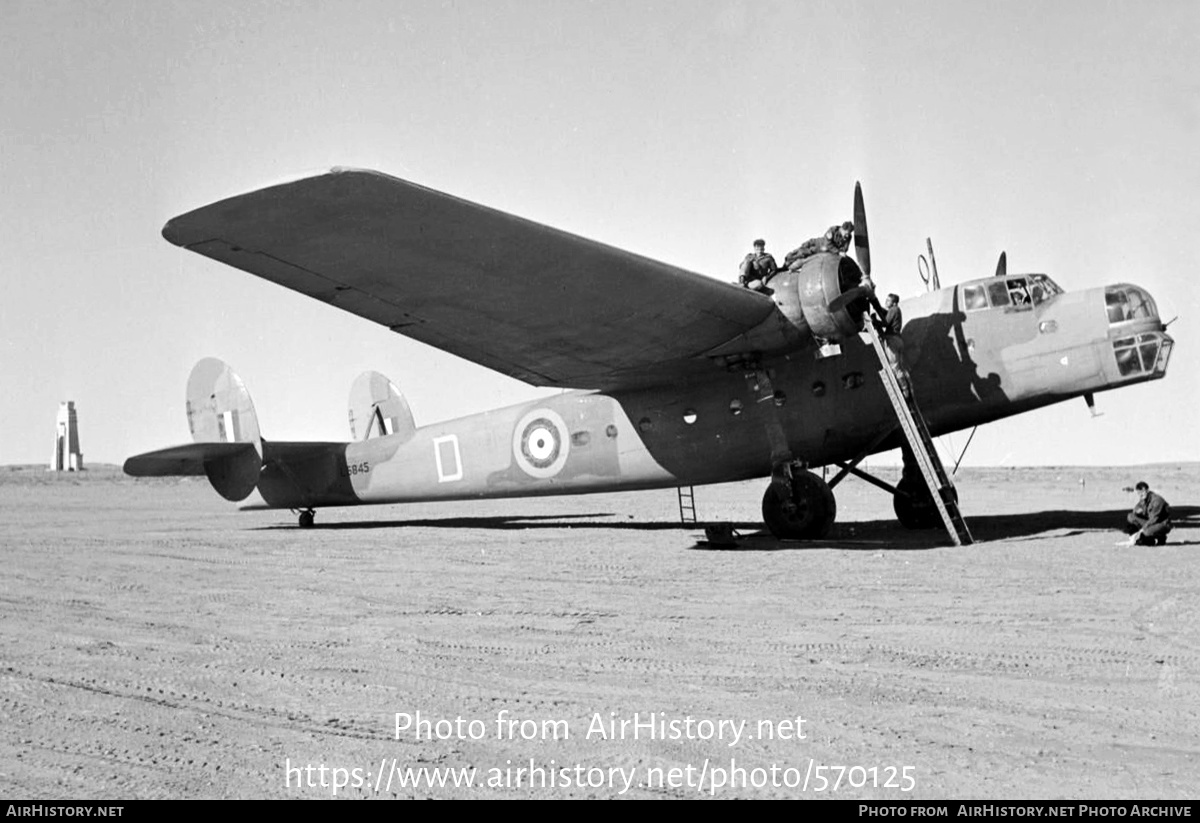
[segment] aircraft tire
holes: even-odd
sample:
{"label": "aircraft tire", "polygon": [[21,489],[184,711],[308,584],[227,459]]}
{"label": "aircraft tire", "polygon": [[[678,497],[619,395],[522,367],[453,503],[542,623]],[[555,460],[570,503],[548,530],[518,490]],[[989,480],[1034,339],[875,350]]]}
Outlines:
{"label": "aircraft tire", "polygon": [[765,492],[762,504],[764,522],[771,533],[779,539],[817,539],[827,536],[836,518],[836,501],[832,491],[826,482],[812,472],[795,472],[792,481],[792,500],[795,510],[789,511],[784,507],[785,495],[778,483],[771,483]]}
{"label": "aircraft tire", "polygon": [[[900,523],[908,529],[919,530],[938,528],[943,525],[937,507],[922,478],[910,478],[901,479],[893,498],[894,511]],[[957,490],[951,492],[957,503]]]}
{"label": "aircraft tire", "polygon": [[307,510],[300,513],[299,518],[299,526],[302,528],[309,528],[313,527],[315,520],[315,511]]}

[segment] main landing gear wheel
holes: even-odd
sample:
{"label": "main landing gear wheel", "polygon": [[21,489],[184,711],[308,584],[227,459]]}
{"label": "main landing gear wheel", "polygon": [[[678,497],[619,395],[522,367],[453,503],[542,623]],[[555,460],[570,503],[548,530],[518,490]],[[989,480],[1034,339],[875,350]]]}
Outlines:
{"label": "main landing gear wheel", "polygon": [[309,528],[313,527],[315,520],[315,510],[310,509],[299,512],[299,526],[302,528]]}
{"label": "main landing gear wheel", "polygon": [[775,537],[782,539],[815,539],[827,536],[836,517],[836,502],[832,491],[827,483],[815,474],[805,471],[796,471],[791,479],[791,498],[789,502],[783,483],[772,482],[764,495],[762,506],[764,522]]}
{"label": "main landing gear wheel", "polygon": [[[908,529],[927,529],[942,527],[941,516],[925,482],[921,477],[904,477],[897,486],[893,499],[894,511],[900,523]],[[953,489],[952,496],[957,503],[957,491]]]}

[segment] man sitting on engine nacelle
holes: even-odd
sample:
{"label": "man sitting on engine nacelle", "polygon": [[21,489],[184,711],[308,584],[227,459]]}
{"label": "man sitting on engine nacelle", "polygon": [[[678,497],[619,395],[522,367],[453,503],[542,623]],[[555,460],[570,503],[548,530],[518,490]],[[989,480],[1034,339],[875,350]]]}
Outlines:
{"label": "man sitting on engine nacelle", "polygon": [[832,253],[843,254],[847,252],[852,238],[854,227],[852,222],[847,221],[839,226],[831,226],[823,236],[805,241],[802,245],[787,254],[785,258],[785,267],[794,271],[799,269],[811,257],[819,253]]}
{"label": "man sitting on engine nacelle", "polygon": [[768,292],[767,283],[778,271],[778,267],[774,257],[765,251],[765,239],[756,239],[753,244],[754,251],[746,255],[740,266],[739,283],[743,286],[759,292]]}

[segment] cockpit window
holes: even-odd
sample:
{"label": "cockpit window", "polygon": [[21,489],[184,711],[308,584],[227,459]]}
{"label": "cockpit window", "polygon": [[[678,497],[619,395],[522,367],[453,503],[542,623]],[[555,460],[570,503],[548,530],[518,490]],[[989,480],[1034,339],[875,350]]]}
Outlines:
{"label": "cockpit window", "polygon": [[1108,318],[1110,325],[1137,320],[1158,319],[1157,307],[1150,295],[1138,287],[1126,284],[1107,287],[1105,295]]}
{"label": "cockpit window", "polygon": [[1052,297],[1064,292],[1054,281],[1044,274],[1034,274],[1029,276],[1029,284],[1030,294],[1034,304],[1037,305],[1047,300]]}
{"label": "cockpit window", "polygon": [[1006,280],[1006,286],[1013,306],[1020,307],[1028,307],[1032,305],[1032,301],[1029,294],[1027,281],[1023,278],[1010,278]]}
{"label": "cockpit window", "polygon": [[1003,281],[989,283],[987,288],[990,301],[992,307],[1004,307],[1010,305],[1010,300],[1009,293]]}
{"label": "cockpit window", "polygon": [[961,286],[961,291],[964,309],[968,311],[1007,307],[1026,308],[1042,303],[1064,292],[1053,280],[1043,274],[1032,274],[1013,277],[998,277]]}

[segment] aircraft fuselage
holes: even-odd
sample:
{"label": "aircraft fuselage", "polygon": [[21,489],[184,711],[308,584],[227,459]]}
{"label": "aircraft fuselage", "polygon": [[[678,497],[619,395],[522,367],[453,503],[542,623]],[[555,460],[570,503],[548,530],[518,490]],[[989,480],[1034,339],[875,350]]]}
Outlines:
{"label": "aircraft fuselage", "polygon": [[[859,335],[842,340],[840,354],[820,358],[815,344],[761,360],[775,393],[763,398],[745,369],[717,365],[671,382],[615,392],[572,392],[393,434],[347,443],[263,443],[263,464],[257,488],[268,507],[302,509],[324,506],[580,493],[702,484],[767,476],[773,467],[767,426],[778,420],[794,457],[812,467],[851,460],[866,450],[883,451],[900,445],[894,412],[884,392],[875,350]],[[1172,344],[1148,294],[1127,284],[1066,294],[1042,275],[1005,275],[943,289],[903,302],[905,357],[915,396],[935,436],[1075,397],[1164,376]]]}

